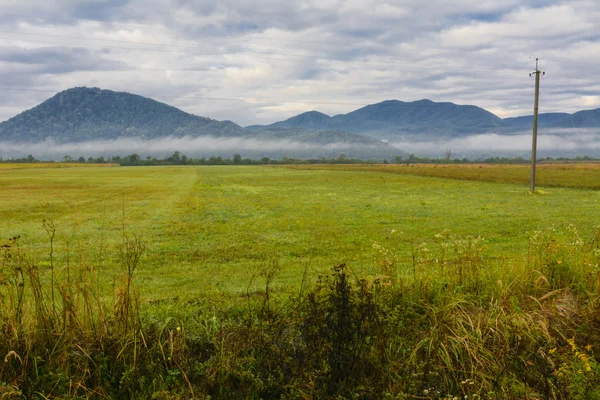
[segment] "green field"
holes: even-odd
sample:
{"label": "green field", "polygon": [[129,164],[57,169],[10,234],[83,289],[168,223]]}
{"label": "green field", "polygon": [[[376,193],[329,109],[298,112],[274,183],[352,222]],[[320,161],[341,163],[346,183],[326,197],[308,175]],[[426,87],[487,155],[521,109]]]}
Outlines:
{"label": "green field", "polygon": [[109,279],[115,272],[114,260],[107,256],[121,243],[123,227],[126,234],[139,236],[149,246],[137,277],[146,299],[171,299],[175,290],[179,299],[187,300],[216,293],[234,295],[245,292],[253,276],[275,261],[282,269],[275,285],[295,289],[306,266],[313,277],[340,263],[346,263],[360,273],[373,274],[373,243],[396,250],[406,266],[410,264],[410,242],[432,240],[434,235],[448,229],[457,236],[483,236],[491,259],[522,259],[533,231],[551,226],[564,227],[572,223],[586,236],[599,224],[600,191],[566,188],[543,188],[543,194],[530,195],[524,185],[491,183],[364,171],[347,171],[342,168],[313,170],[272,167],[165,167],[30,169],[0,171],[0,230],[4,239],[21,234],[23,245],[29,248],[36,259],[47,260],[49,241],[41,221],[53,220],[57,229],[57,253],[65,257],[70,246],[71,257],[85,257],[92,263],[102,263],[102,273]]}
{"label": "green field", "polygon": [[[540,173],[539,193],[528,193],[527,167],[335,166],[86,167],[0,169],[0,243],[3,247],[1,290],[3,329],[9,333],[0,344],[12,367],[0,372],[0,395],[32,388],[48,398],[94,398],[94,394],[112,398],[244,398],[414,398],[444,398],[458,394],[467,398],[593,398],[600,367],[592,354],[600,342],[596,327],[600,325],[600,196],[597,166],[546,166]],[[118,255],[134,237],[140,239],[146,249],[133,275],[134,293],[121,277],[127,263]],[[342,297],[348,284],[348,302],[336,303]],[[332,274],[332,267],[342,264],[348,267]]]}

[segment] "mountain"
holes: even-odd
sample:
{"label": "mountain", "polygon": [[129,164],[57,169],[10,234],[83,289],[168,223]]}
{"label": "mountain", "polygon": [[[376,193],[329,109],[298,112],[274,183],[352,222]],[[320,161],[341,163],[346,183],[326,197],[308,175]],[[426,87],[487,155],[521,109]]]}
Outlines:
{"label": "mountain", "polygon": [[[0,142],[29,143],[53,139],[56,144],[123,138],[137,138],[141,140],[169,137],[208,138],[187,148],[188,141],[184,140],[180,150],[211,155],[218,151],[227,156],[236,151],[247,155],[284,156],[310,158],[335,156],[342,152],[350,157],[363,158],[387,158],[401,155],[402,151],[387,143],[416,142],[442,143],[446,140],[484,133],[513,134],[531,130],[532,116],[503,119],[477,106],[422,100],[411,102],[389,100],[363,107],[349,113],[330,116],[317,111],[309,111],[270,125],[255,125],[244,128],[230,121],[219,121],[190,114],[169,105],[138,95],[95,88],[78,87],[63,91],[40,104],[0,124]],[[540,113],[541,134],[551,129],[580,128],[600,128],[600,109],[572,113]]]}
{"label": "mountain", "polygon": [[146,139],[168,136],[203,136],[232,137],[245,136],[247,131],[235,123],[228,121],[218,121],[190,114],[163,103],[138,95],[95,88],[78,87],[63,91],[35,107],[20,114],[0,124],[0,140],[27,142],[41,141],[50,138],[60,143],[105,139],[114,139],[118,137],[140,137]]}
{"label": "mountain", "polygon": [[341,152],[351,158],[372,159],[379,159],[392,158],[405,153],[389,144],[370,137],[337,130],[314,130],[302,128],[269,127],[251,132],[253,138],[264,141],[267,146],[271,143],[278,143],[284,150],[285,155],[295,157],[304,158],[337,157]]}
{"label": "mountain", "polygon": [[[503,120],[506,128],[514,128],[531,129],[533,122],[533,115],[528,115],[530,116],[525,116],[506,118]],[[567,113],[543,113],[538,115],[538,125],[541,127],[552,126],[558,121],[562,119],[571,115]]]}
{"label": "mountain", "polygon": [[[279,157],[283,156],[309,158],[336,157],[343,152],[349,157],[387,159],[404,153],[388,144],[372,138],[338,130],[326,129],[308,129],[319,127],[328,116],[315,112],[296,117],[286,128],[273,127],[248,130],[230,121],[219,121],[190,114],[169,105],[138,95],[95,88],[78,87],[63,91],[40,104],[0,124],[0,142],[33,143],[51,139],[58,145],[66,143],[81,143],[91,141],[131,138],[146,140],[167,137],[189,138],[184,139],[181,150],[196,155],[218,155],[229,156],[236,151],[252,157]],[[120,152],[141,151],[136,148],[124,149],[132,143],[121,142]],[[101,144],[96,149],[82,150],[91,153],[104,152]],[[197,143],[190,147],[192,139],[201,137],[203,141],[201,145]],[[309,128],[294,128],[306,124]],[[154,152],[163,151],[155,148]]]}
{"label": "mountain", "polygon": [[[331,117],[327,116],[327,115],[317,111],[310,111],[298,115],[287,120],[269,125],[268,128],[303,128],[316,130],[327,129]],[[254,131],[263,129],[267,127],[258,125],[245,127],[249,130]]]}
{"label": "mountain", "polygon": [[[412,102],[404,102],[396,100],[389,100],[366,106],[346,114],[342,114],[331,117],[316,111],[307,112],[267,126],[254,125],[246,128],[252,131],[274,128],[281,129],[292,129],[339,130],[364,135],[383,140],[413,139],[424,140],[462,137],[477,134],[488,133],[511,134],[531,130],[533,121],[533,115],[502,119],[495,115],[479,107],[471,105],[459,105],[447,102],[434,102],[430,100],[423,100]],[[575,112],[574,114],[562,113],[543,113],[539,115],[539,128],[600,128],[600,109]]]}
{"label": "mountain", "polygon": [[[553,128],[557,129],[574,128],[600,128],[600,109],[584,110],[572,114],[566,113],[545,113],[539,114],[538,124],[540,128]],[[510,118],[503,119],[506,125],[505,130],[513,128],[514,129],[531,130],[533,122],[533,115]]]}
{"label": "mountain", "polygon": [[377,138],[390,139],[405,135],[421,135],[449,137],[454,137],[489,131],[503,126],[503,120],[495,115],[479,107],[471,105],[459,105],[447,102],[443,103],[437,103],[430,100],[423,100],[412,102],[406,102],[395,100],[388,100],[377,104],[369,105],[349,113],[331,117],[315,111],[304,113],[286,120],[266,126],[252,126],[247,128],[254,131],[266,128],[289,128],[332,129],[367,135]]}
{"label": "mountain", "polygon": [[580,111],[573,114],[568,115],[561,119],[556,122],[557,127],[570,128],[595,128],[600,127],[600,107],[599,109],[589,110]]}

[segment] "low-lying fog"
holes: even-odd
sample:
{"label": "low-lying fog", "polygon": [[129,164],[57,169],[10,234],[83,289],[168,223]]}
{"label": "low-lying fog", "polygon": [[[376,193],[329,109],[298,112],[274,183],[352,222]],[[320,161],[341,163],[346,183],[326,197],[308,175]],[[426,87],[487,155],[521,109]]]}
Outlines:
{"label": "low-lying fog", "polygon": [[[244,157],[258,158],[263,157],[280,158],[284,156],[307,158],[335,157],[344,152],[350,157],[363,158],[382,158],[413,153],[418,156],[443,157],[449,149],[453,158],[476,158],[496,156],[514,157],[519,156],[528,156],[531,148],[531,132],[513,135],[481,134],[459,138],[428,140],[419,140],[417,136],[406,139],[388,141],[398,150],[392,149],[382,151],[370,146],[343,143],[317,144],[284,140],[274,140],[242,138],[190,137],[169,137],[147,140],[136,138],[123,138],[83,142],[57,143],[52,140],[34,143],[0,142],[0,157],[7,158],[25,157],[30,154],[39,159],[51,159],[60,160],[66,155],[73,157],[125,156],[134,153],[144,156],[165,157],[177,151],[190,157],[202,157],[219,156],[229,158],[235,153],[239,153]],[[538,157],[583,156],[600,157],[600,130],[568,129],[551,131],[546,129],[538,137]]]}
{"label": "low-lying fog", "polygon": [[[423,154],[438,156],[449,149],[454,155],[479,156],[487,155],[514,156],[526,154],[530,154],[532,143],[532,132],[523,133],[510,135],[492,134],[480,134],[457,138],[425,141],[413,140],[389,141],[392,145],[408,153]],[[537,149],[539,157],[552,156],[573,156],[581,155],[596,156],[600,154],[600,130],[573,129],[551,130],[546,130],[542,133],[538,134]]]}

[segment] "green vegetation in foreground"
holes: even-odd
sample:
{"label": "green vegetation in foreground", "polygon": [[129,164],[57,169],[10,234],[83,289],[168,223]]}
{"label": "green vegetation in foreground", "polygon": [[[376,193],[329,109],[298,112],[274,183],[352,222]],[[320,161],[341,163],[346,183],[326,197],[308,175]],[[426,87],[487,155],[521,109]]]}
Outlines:
{"label": "green vegetation in foreground", "polygon": [[[311,170],[265,167],[145,167],[0,170],[1,232],[7,240],[1,243],[2,350],[6,361],[0,373],[0,394],[62,398],[351,398],[479,398],[582,399],[597,398],[600,299],[600,230],[597,226],[599,191],[562,188],[543,189],[544,194],[530,195],[524,186],[365,171]],[[329,276],[313,282],[318,274]],[[331,266],[347,263],[331,272]]]}

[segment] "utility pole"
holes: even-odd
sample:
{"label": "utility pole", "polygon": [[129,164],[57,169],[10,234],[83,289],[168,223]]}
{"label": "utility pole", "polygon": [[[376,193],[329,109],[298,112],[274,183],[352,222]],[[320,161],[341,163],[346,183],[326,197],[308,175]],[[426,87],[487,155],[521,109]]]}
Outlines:
{"label": "utility pole", "polygon": [[530,191],[533,193],[535,190],[536,164],[537,139],[538,121],[539,95],[540,78],[540,74],[545,76],[545,72],[540,71],[538,67],[539,58],[536,58],[536,67],[535,72],[529,74],[530,78],[535,73],[535,90],[534,111],[533,124],[532,147],[531,164],[530,187]]}

